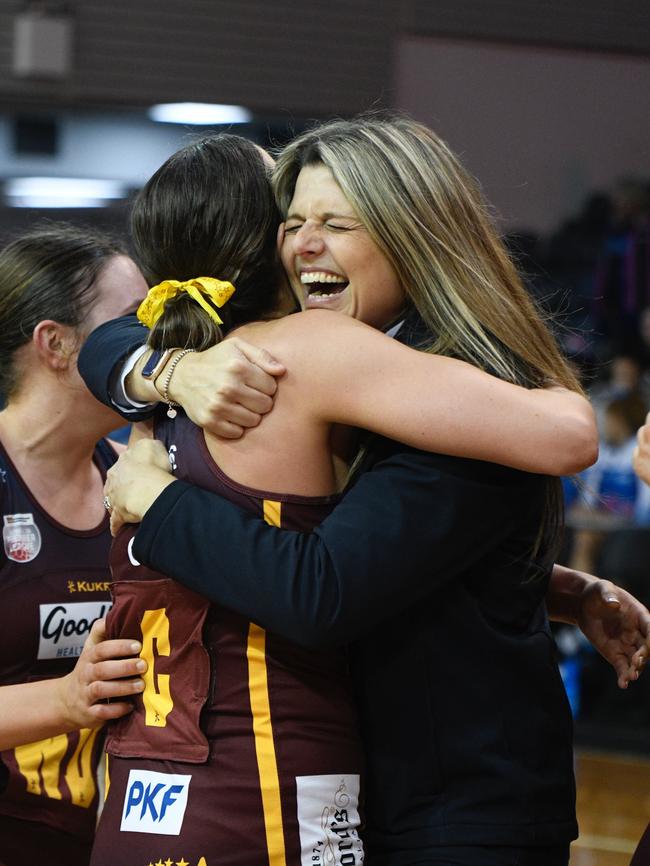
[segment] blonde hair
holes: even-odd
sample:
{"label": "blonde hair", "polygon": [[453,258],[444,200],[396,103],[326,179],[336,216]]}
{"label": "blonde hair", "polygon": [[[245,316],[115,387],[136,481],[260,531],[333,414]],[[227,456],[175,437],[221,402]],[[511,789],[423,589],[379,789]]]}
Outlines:
{"label": "blonde hair", "polygon": [[580,385],[529,295],[494,226],[477,182],[469,175],[445,143],[426,126],[405,117],[366,116],[347,121],[332,121],[308,131],[289,144],[279,157],[272,181],[281,213],[286,215],[301,167],[322,164],[329,169],[373,239],[400,277],[404,292],[431,333],[423,349],[464,359],[506,380],[534,388],[557,382],[579,392]]}

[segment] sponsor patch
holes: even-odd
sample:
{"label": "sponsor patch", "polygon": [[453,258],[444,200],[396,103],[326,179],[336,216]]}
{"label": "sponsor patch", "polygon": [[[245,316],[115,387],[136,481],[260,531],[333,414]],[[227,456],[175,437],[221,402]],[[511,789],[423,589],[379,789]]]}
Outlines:
{"label": "sponsor patch", "polygon": [[41,549],[41,534],[34,521],[33,513],[4,515],[3,540],[5,553],[8,559],[20,563],[30,562],[37,556]]}
{"label": "sponsor patch", "polygon": [[170,835],[180,835],[188,798],[191,775],[166,774],[142,770],[130,770],[122,816],[120,831]]}
{"label": "sponsor patch", "polygon": [[358,866],[364,862],[363,844],[358,833],[360,822],[358,810],[360,778],[358,774],[296,776],[297,796],[297,807],[301,846],[301,866]]}
{"label": "sponsor patch", "polygon": [[105,616],[113,604],[108,601],[94,601],[90,602],[69,602],[57,604],[40,604],[40,631],[38,660],[76,657],[80,655],[93,623],[98,619]]}

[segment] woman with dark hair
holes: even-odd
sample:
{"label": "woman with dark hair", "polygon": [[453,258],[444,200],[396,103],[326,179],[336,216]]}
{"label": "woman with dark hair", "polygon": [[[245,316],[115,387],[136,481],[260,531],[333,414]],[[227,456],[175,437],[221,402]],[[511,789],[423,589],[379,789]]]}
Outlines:
{"label": "woman with dark hair", "polygon": [[[94,620],[104,616],[109,606],[109,524],[101,502],[106,470],[116,461],[116,449],[104,437],[116,427],[117,415],[95,400],[79,376],[76,363],[79,348],[89,332],[101,322],[134,309],[147,290],[141,275],[121,244],[97,232],[53,224],[19,237],[0,251],[0,389],[7,403],[0,415],[0,503],[3,519],[3,547],[0,551],[0,630],[4,636],[0,653],[0,685],[11,688],[4,696],[7,717],[16,712],[16,700],[50,695],[58,688],[19,689],[17,684],[66,675],[72,670]],[[0,860],[7,866],[37,863],[46,849],[49,863],[87,864],[95,828],[98,799],[96,774],[101,754],[101,738],[96,727],[75,731],[66,718],[55,737],[40,728],[43,739],[3,750],[1,755],[2,789],[0,796]],[[24,728],[30,725],[30,716],[26,706]],[[98,713],[97,720],[121,713]]]}
{"label": "woman with dark hair", "polygon": [[[545,478],[500,467],[419,452],[418,445],[495,459],[495,423],[479,445],[461,421],[476,410],[446,390],[449,381],[493,385],[489,375],[448,358],[412,352],[351,318],[311,311],[278,319],[271,304],[256,322],[235,306],[243,263],[234,253],[219,261],[218,224],[201,218],[220,201],[224,215],[241,200],[220,187],[224,173],[205,169],[205,152],[219,149],[218,139],[186,148],[155,174],[134,208],[134,235],[146,272],[158,282],[140,309],[158,352],[183,346],[143,367],[171,408],[154,426],[158,443],[142,442],[106,485],[116,519],[142,516],[163,489],[172,523],[190,490],[209,508],[191,506],[193,552],[167,559],[162,573],[153,571],[161,538],[140,554],[140,532],[129,526],[117,536],[113,557],[116,604],[110,616],[115,634],[139,625],[154,670],[141,707],[115,729],[108,744],[110,787],[93,857],[94,866],[159,858],[240,864],[361,863],[358,808],[360,763],[346,656],[336,647],[385,620],[386,640],[373,640],[365,676],[357,681],[370,768],[367,786],[372,810],[373,856],[414,863],[441,852],[438,862],[500,862],[506,848],[523,863],[564,863],[573,828],[570,722],[543,609],[555,520]],[[383,141],[365,148],[369,198],[383,196],[397,212],[394,238],[380,246],[374,223],[323,158],[301,168],[285,224],[283,259],[297,290],[311,289],[314,305],[333,306],[381,328],[408,314],[410,331],[425,348],[430,340],[423,322],[456,308],[466,318],[437,346],[528,385],[575,381],[521,287],[459,166],[441,143],[415,124],[402,130],[418,159],[406,161],[389,122],[367,131]],[[288,369],[268,418],[239,441],[218,439],[175,413],[170,385],[186,354],[237,325],[237,337],[268,348]],[[337,595],[316,582],[294,583],[297,550],[322,536],[317,522],[331,509],[356,445],[340,422],[400,438],[411,448],[386,440],[371,444],[374,462],[387,467],[362,533],[343,541],[343,557],[352,554]],[[219,576],[222,542],[229,571],[233,546],[214,528],[210,507],[215,492],[244,508],[258,531],[265,523],[295,531],[248,538],[237,554],[248,598],[238,599],[227,575],[226,607],[212,606],[164,575],[197,582],[215,600],[223,587],[206,580],[205,556]],[[448,275],[441,274],[431,289],[446,294],[438,306],[407,254],[401,266],[390,248],[415,247],[409,219],[427,229],[425,179],[434,202],[457,203]],[[445,761],[459,761],[448,784],[438,777],[429,739],[432,703],[443,699],[449,750],[454,723],[462,733]],[[449,650],[451,633],[476,636],[488,669],[460,702],[459,689],[469,646]],[[403,204],[399,182],[380,188],[372,174],[384,150],[423,200]],[[381,544],[368,548],[368,522],[381,524],[391,556],[396,537],[404,543],[400,568],[386,572]],[[459,274],[473,272],[497,284],[500,299],[463,297]],[[508,755],[495,735],[505,712],[522,717],[525,736],[508,724]],[[457,814],[446,838],[436,824],[435,803],[450,804]],[[288,554],[289,568],[275,591],[275,542]],[[501,447],[518,423],[501,404]],[[492,805],[482,789],[491,763],[497,794]],[[351,512],[346,498],[321,525]],[[440,371],[439,391],[428,404],[429,381]],[[265,585],[264,599],[250,592],[254,579]],[[201,562],[200,573],[187,576],[189,558]],[[476,760],[477,786],[463,780]],[[510,327],[504,326],[494,305],[506,308]],[[477,697],[476,717],[467,711],[468,698]],[[336,539],[322,565],[337,558]],[[234,526],[242,514],[235,509],[225,518]],[[501,380],[504,397],[519,390]],[[356,604],[361,581],[366,605]],[[387,713],[375,704],[381,691]],[[218,241],[203,236],[206,224]],[[170,460],[177,480],[166,474]]]}

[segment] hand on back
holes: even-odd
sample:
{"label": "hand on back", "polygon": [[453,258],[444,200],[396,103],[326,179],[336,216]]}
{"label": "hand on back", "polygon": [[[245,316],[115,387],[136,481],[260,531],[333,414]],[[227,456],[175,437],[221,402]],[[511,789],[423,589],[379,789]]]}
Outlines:
{"label": "hand on back", "polygon": [[193,422],[217,436],[229,439],[241,438],[246,429],[257,426],[265,414],[271,410],[278,385],[277,378],[285,374],[285,368],[266,351],[235,337],[201,352],[186,355],[178,364],[170,384],[169,393],[172,399],[180,404]]}

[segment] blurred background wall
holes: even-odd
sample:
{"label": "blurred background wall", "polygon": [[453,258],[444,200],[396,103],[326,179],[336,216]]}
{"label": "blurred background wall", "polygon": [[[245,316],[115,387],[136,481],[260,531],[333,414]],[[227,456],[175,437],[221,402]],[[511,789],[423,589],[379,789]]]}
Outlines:
{"label": "blurred background wall", "polygon": [[[470,169],[477,173],[508,227],[542,232],[569,215],[592,187],[610,184],[619,174],[641,172],[647,157],[650,126],[650,6],[637,0],[332,0],[304,0],[299,4],[283,0],[70,0],[0,0],[0,180],[33,174],[114,178],[136,188],[179,143],[188,128],[156,125],[147,119],[146,109],[153,104],[188,100],[243,105],[253,113],[247,132],[262,143],[281,142],[311,119],[386,107],[402,109],[434,126],[464,157]],[[0,229],[25,216],[0,214]]]}

